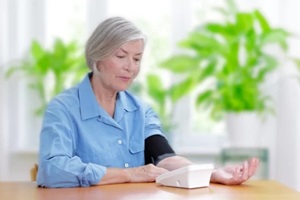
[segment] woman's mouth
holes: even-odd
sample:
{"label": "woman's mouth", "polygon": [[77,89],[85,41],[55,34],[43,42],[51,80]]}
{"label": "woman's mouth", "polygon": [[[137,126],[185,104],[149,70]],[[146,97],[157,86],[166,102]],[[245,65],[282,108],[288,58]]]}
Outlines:
{"label": "woman's mouth", "polygon": [[131,81],[129,80],[132,78],[129,77],[123,76],[119,76],[119,80],[120,79],[125,82]]}

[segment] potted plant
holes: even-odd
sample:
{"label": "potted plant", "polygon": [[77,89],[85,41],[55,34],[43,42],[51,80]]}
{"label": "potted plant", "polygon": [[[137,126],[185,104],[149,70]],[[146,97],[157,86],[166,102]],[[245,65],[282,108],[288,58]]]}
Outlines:
{"label": "potted plant", "polygon": [[[222,22],[208,22],[198,27],[194,30],[183,40],[179,43],[179,47],[186,51],[171,57],[162,63],[162,67],[175,74],[179,74],[183,80],[171,86],[170,90],[170,95],[173,101],[176,101],[185,95],[191,92],[195,92],[197,97],[194,103],[201,108],[206,108],[210,110],[210,116],[215,120],[223,119],[226,115],[229,123],[234,119],[233,124],[243,124],[242,119],[249,123],[257,118],[257,113],[265,113],[272,112],[271,98],[262,91],[261,87],[270,73],[276,70],[280,61],[276,56],[269,53],[266,49],[271,45],[278,45],[285,53],[288,48],[287,39],[290,35],[286,30],[272,27],[267,20],[259,10],[255,10],[248,12],[243,12],[238,10],[233,1],[228,1],[228,9],[219,9],[225,20]],[[240,134],[246,131],[245,127],[241,130],[228,124],[227,125],[231,134],[237,129],[238,133],[244,141],[249,140]],[[252,135],[258,130],[251,130],[251,139],[256,137]],[[232,145],[239,145],[241,141],[237,141]],[[255,145],[255,140],[249,145]]]}
{"label": "potted plant", "polygon": [[43,47],[38,41],[32,41],[29,53],[25,58],[20,60],[17,65],[10,67],[7,73],[7,77],[8,77],[17,72],[22,72],[28,80],[30,88],[36,92],[40,100],[40,104],[34,112],[38,115],[42,115],[50,99],[52,98],[63,90],[81,79],[88,70],[86,66],[83,51],[76,42],[72,42],[66,43],[59,39],[56,39],[53,44],[52,48],[48,49]]}

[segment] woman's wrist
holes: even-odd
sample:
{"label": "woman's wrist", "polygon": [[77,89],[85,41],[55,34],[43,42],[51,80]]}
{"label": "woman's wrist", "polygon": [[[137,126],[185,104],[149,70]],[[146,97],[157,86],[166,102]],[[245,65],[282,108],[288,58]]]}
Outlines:
{"label": "woman's wrist", "polygon": [[125,183],[128,183],[132,181],[131,172],[130,174],[130,169],[122,169],[124,180]]}
{"label": "woman's wrist", "polygon": [[211,175],[210,180],[211,183],[218,183],[217,178],[217,169],[214,169]]}

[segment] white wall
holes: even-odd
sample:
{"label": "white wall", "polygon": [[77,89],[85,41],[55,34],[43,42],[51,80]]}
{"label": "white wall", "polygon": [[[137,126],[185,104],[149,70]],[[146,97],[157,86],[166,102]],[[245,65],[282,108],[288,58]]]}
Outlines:
{"label": "white wall", "polygon": [[[1,128],[0,126],[1,151],[0,155],[2,160],[0,178],[2,180],[8,180],[29,179],[29,166],[24,163],[27,162],[36,163],[36,154],[25,160],[25,156],[18,155],[21,142],[22,143],[30,143],[33,141],[38,141],[37,136],[39,134],[33,134],[32,138],[25,137],[27,132],[33,132],[34,127],[36,127],[33,123],[34,118],[31,117],[31,106],[33,102],[28,101],[29,94],[26,85],[26,81],[17,75],[9,79],[5,79],[5,72],[9,64],[15,64],[19,57],[23,55],[28,48],[32,39],[37,39],[43,42],[44,32],[43,33],[44,27],[43,11],[44,13],[43,1],[35,0],[21,1],[23,0],[0,0],[0,7],[1,18],[0,25],[2,31],[3,29],[0,39],[1,43],[0,72],[1,79],[0,89],[1,93],[0,100],[0,118]],[[33,144],[33,146],[37,146],[37,143]],[[25,166],[28,170],[24,169]]]}
{"label": "white wall", "polygon": [[[300,134],[299,124],[300,120],[300,81],[299,76],[296,78],[297,73],[294,67],[291,63],[286,63],[286,69],[282,70],[283,81],[281,82],[278,94],[279,98],[278,129],[277,134],[276,153],[277,157],[276,164],[276,174],[275,178],[288,185],[295,188],[300,191],[300,152],[299,150]],[[285,27],[295,33],[300,34],[300,28],[297,24],[300,18],[299,12],[300,2],[298,1],[289,0],[284,2],[280,1],[280,23]],[[300,48],[300,40],[291,40],[290,43],[292,56],[299,56]]]}
{"label": "white wall", "polygon": [[[7,124],[4,116],[6,114],[2,105],[5,105],[4,96],[5,95],[0,95],[0,111],[1,115],[0,113],[0,159],[4,161],[3,163],[7,162],[7,150],[6,152],[7,146],[7,138],[5,133],[7,132],[7,128],[6,124]],[[6,8],[7,8],[7,2],[5,1],[0,1],[0,29],[4,31],[7,26],[7,22],[6,24],[8,12]],[[5,83],[3,73],[3,67],[1,67],[0,70],[0,94],[5,94]],[[6,32],[2,31],[0,33],[0,44],[6,47],[6,42],[5,38],[6,36]],[[5,172],[7,171],[7,165],[5,164],[1,164],[3,165],[0,165],[0,176],[1,178],[5,176]],[[6,55],[5,51],[0,50],[0,63],[4,63],[6,61],[5,59]]]}

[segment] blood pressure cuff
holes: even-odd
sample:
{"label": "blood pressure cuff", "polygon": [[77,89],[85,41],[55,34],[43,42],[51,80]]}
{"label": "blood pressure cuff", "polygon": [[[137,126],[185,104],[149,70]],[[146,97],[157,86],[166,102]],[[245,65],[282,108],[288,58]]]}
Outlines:
{"label": "blood pressure cuff", "polygon": [[154,135],[147,138],[146,137],[145,144],[145,149],[144,153],[145,157],[145,164],[149,164],[151,163],[155,165],[162,160],[168,157],[174,156],[176,155],[174,151],[170,145],[169,144],[166,138],[160,135]]}

